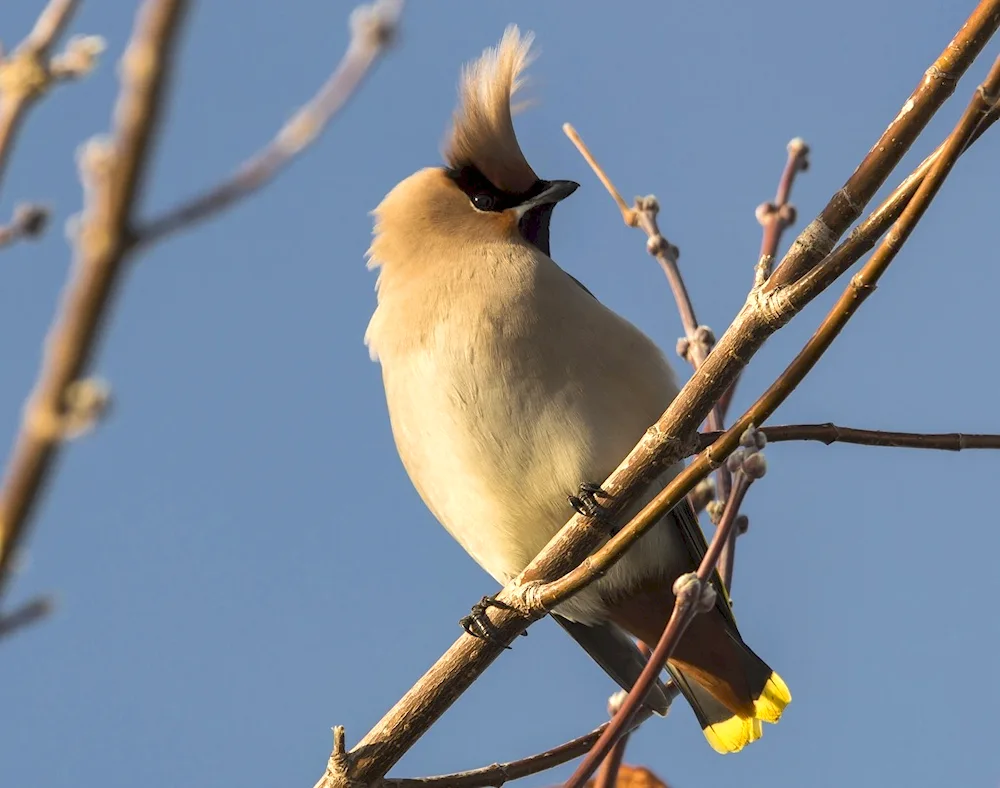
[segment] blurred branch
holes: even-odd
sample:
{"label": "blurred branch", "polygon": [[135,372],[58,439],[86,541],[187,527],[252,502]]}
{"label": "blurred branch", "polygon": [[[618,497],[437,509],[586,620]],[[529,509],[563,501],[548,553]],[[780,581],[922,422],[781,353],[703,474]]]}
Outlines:
{"label": "blurred branch", "polygon": [[115,127],[110,141],[90,141],[80,159],[85,189],[85,208],[70,275],[57,316],[47,338],[39,377],[26,405],[21,427],[0,488],[0,593],[9,579],[12,558],[24,537],[34,507],[55,465],[62,441],[97,416],[99,409],[91,411],[77,394],[96,389],[80,378],[93,354],[122,269],[134,203],[141,189],[166,93],[173,55],[187,5],[183,0],[145,0],[121,65],[122,86],[113,115]]}
{"label": "blurred branch", "polygon": [[38,597],[24,604],[13,611],[0,617],[0,639],[5,637],[26,627],[34,624],[51,614],[54,607],[53,600],[49,597]]}
{"label": "blurred branch", "polygon": [[[794,375],[782,378],[743,418],[685,469],[621,532],[594,556],[587,558],[607,534],[593,518],[575,514],[537,557],[496,595],[500,605],[488,611],[492,635],[489,641],[463,634],[349,753],[335,751],[318,785],[343,787],[377,782],[528,625],[543,616],[554,601],[583,587],[600,570],[615,563],[638,533],[650,527],[705,475],[720,464],[736,447],[748,424],[760,424],[797,383]],[[612,497],[608,515],[612,517],[655,477],[656,470],[680,460],[697,440],[697,430],[720,397],[769,336],[781,328],[825,288],[814,284],[800,287],[791,298],[787,288],[774,290],[755,286],[742,309],[713,350],[663,414],[601,487]],[[935,63],[933,81],[955,82],[968,68],[1000,23],[1000,0],[984,0]],[[800,235],[786,259],[808,262],[810,267],[823,258],[851,222],[850,211],[837,211],[834,222],[817,231],[815,222]],[[888,175],[902,153],[897,144],[875,147],[865,162],[867,175],[861,188],[850,192],[851,209],[861,213],[874,190],[873,182]],[[898,231],[904,231],[925,209],[929,195],[918,190],[904,211]],[[939,158],[919,188],[940,185]],[[811,342],[803,353],[813,359],[817,347]],[[892,232],[890,248],[897,249],[898,232]],[[839,207],[845,198],[839,194],[830,201]],[[926,123],[927,111],[920,111],[920,128]],[[569,573],[565,581],[551,582]]]}
{"label": "blurred branch", "polygon": [[197,223],[211,217],[256,192],[278,175],[298,154],[315,141],[328,124],[355,92],[374,64],[393,42],[397,33],[403,0],[375,0],[373,5],[357,7],[350,17],[351,34],[349,46],[335,70],[312,100],[298,111],[282,128],[270,143],[240,166],[228,179],[155,218],[140,225],[134,231],[131,242],[135,247],[155,242],[170,233],[190,228]]}
{"label": "blurred branch", "polygon": [[[498,788],[506,782],[523,778],[557,767],[587,753],[610,723],[605,723],[594,730],[550,750],[525,758],[505,763],[496,763],[486,767],[458,773],[424,778],[385,778],[382,782],[383,788],[486,788],[490,786]],[[634,721],[633,730],[652,714],[648,709],[643,709]]]}
{"label": "blurred branch", "polygon": [[[943,433],[914,433],[859,429],[839,426],[829,422],[820,424],[811,424],[768,426],[761,429],[769,442],[814,441],[826,444],[843,443],[869,446],[957,451],[968,450],[1000,450],[1000,435],[991,434]],[[705,432],[700,435],[699,451],[710,446],[721,436],[722,432]]]}
{"label": "blurred branch", "polygon": [[[55,465],[62,442],[92,427],[109,399],[101,383],[80,379],[96,348],[126,261],[138,248],[190,223],[213,215],[242,197],[260,188],[296,154],[305,148],[347,100],[376,57],[392,38],[402,0],[377,0],[373,6],[361,6],[352,17],[352,43],[340,66],[312,103],[300,111],[267,148],[227,182],[150,224],[138,226],[134,215],[164,99],[176,41],[187,4],[184,0],[144,0],[122,63],[122,87],[114,113],[115,127],[111,140],[93,139],[83,149],[80,164],[85,193],[85,205],[71,277],[46,344],[40,376],[26,406],[22,425],[0,490],[0,595],[9,579],[11,562],[25,535],[34,507]],[[68,49],[67,54],[53,60],[52,67],[58,74],[73,69],[74,59]],[[50,7],[71,7],[74,3],[53,3]],[[53,29],[50,17],[44,29]]]}
{"label": "blurred branch", "polygon": [[37,239],[44,231],[49,219],[49,211],[45,207],[34,204],[23,204],[16,207],[11,221],[7,224],[0,227],[0,249],[23,239]]}
{"label": "blurred branch", "polygon": [[7,57],[0,57],[0,179],[1,183],[18,132],[29,109],[54,83],[82,77],[89,73],[96,64],[97,57],[104,47],[103,40],[98,37],[77,37],[70,40],[64,53],[50,59],[49,54],[54,43],[68,25],[78,5],[78,0],[50,0],[39,16],[31,32]]}

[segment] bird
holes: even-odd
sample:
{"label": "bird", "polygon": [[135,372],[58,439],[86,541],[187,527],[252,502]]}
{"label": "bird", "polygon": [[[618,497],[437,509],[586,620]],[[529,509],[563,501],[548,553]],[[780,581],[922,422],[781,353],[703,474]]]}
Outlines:
{"label": "bird", "polygon": [[[392,435],[403,466],[427,508],[479,565],[503,585],[518,574],[543,548],[567,520],[582,488],[593,505],[601,491],[592,481],[606,479],[679,392],[677,380],[663,353],[644,333],[602,303],[550,257],[550,225],[554,206],[579,188],[575,181],[540,179],[525,158],[514,130],[515,99],[534,56],[532,35],[510,25],[499,42],[461,70],[458,105],[443,150],[444,165],[421,169],[391,189],[374,211],[373,238],[367,254],[368,268],[377,270],[376,305],[364,337],[371,355],[380,365]],[[664,629],[674,604],[673,581],[695,570],[708,547],[694,512],[685,501],[651,527],[604,576],[554,608],[552,616],[618,684],[629,690],[646,662],[632,638],[655,645]],[[694,618],[665,667],[691,706],[709,744],[720,753],[736,752],[762,736],[762,722],[776,723],[792,697],[785,682],[743,642],[732,613],[730,601],[716,572],[717,601],[712,610]],[[668,468],[619,515],[628,519],[684,467],[680,462]],[[664,715],[672,698],[659,682],[645,702]]]}

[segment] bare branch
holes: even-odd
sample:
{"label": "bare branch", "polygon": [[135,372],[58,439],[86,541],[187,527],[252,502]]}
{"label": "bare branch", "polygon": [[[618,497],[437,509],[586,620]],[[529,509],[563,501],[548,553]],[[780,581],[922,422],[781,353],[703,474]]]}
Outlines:
{"label": "bare branch", "polygon": [[[761,429],[769,442],[814,441],[830,445],[834,443],[844,443],[869,446],[956,451],[969,450],[1000,450],[1000,434],[950,433],[912,433],[862,429],[840,426],[829,423],[769,426]],[[700,435],[701,445],[699,450],[707,448],[721,436],[723,432],[705,432]]]}
{"label": "bare branch", "polygon": [[[773,260],[777,254],[784,231],[796,221],[797,211],[790,201],[791,192],[797,173],[807,171],[809,164],[809,146],[800,138],[793,138],[786,147],[787,160],[779,179],[776,195],[774,201],[761,204],[754,213],[763,228],[761,246],[756,270],[765,278],[770,275]],[[727,389],[717,405],[722,415],[723,424],[739,381],[739,376]],[[725,551],[720,562],[725,567],[729,562]]]}
{"label": "bare branch", "polygon": [[702,478],[733,452],[743,432],[751,426],[765,421],[787,397],[814,366],[875,287],[924,214],[982,119],[991,109],[1000,90],[1000,58],[997,59],[983,83],[977,89],[965,112],[911,200],[883,241],[832,308],[817,331],[788,367],[750,409],[711,446],[705,450],[674,479],[603,547],[562,578],[534,591],[540,604],[548,611],[606,572],[629,548],[647,530]]}
{"label": "bare branch", "polygon": [[138,246],[154,242],[171,233],[189,228],[199,222],[211,217],[256,192],[280,173],[291,161],[314,141],[354,93],[377,60],[395,40],[404,0],[377,0],[371,5],[357,8],[351,18],[351,40],[342,60],[312,100],[298,111],[269,144],[241,165],[227,180],[136,228],[131,244]]}
{"label": "bare branch", "polygon": [[39,15],[32,31],[10,55],[0,59],[0,183],[3,177],[17,133],[30,107],[56,82],[83,76],[91,71],[103,46],[103,40],[97,37],[76,38],[71,41],[65,53],[50,60],[49,56],[52,46],[69,23],[78,5],[78,0],[51,0]]}
{"label": "bare branch", "polygon": [[0,639],[40,621],[50,615],[54,608],[54,603],[51,597],[38,597],[17,608],[12,612],[0,617]]}
{"label": "bare branch", "polygon": [[772,292],[797,281],[828,254],[838,238],[861,214],[865,207],[942,104],[953,92],[959,79],[975,59],[1000,24],[1000,4],[992,0],[982,0],[958,33],[928,70],[899,112],[846,183],[834,196],[816,219],[805,229],[768,282],[765,292]]}
{"label": "bare branch", "polygon": [[50,214],[48,209],[43,206],[35,204],[24,204],[16,207],[11,221],[6,225],[0,227],[0,249],[22,239],[34,240],[38,238],[44,233]]}
{"label": "bare branch", "polygon": [[[610,723],[605,723],[594,730],[550,750],[525,758],[505,763],[499,763],[473,770],[452,774],[421,778],[385,778],[382,782],[383,788],[484,788],[491,786],[498,788],[506,782],[523,778],[557,767],[587,753]],[[643,722],[652,714],[647,707],[637,715],[632,730]]]}
{"label": "bare branch", "polygon": [[[48,337],[38,381],[26,404],[23,421],[0,489],[0,593],[9,579],[12,558],[24,537],[38,496],[51,474],[80,399],[72,395],[100,339],[101,328],[122,269],[135,197],[140,191],[164,101],[174,51],[187,5],[183,0],[146,0],[140,9],[134,31],[122,60],[122,88],[114,111],[115,129],[109,142],[91,141],[81,163],[87,196],[83,218],[70,279],[65,288],[62,304]],[[50,19],[44,29],[54,29]]]}

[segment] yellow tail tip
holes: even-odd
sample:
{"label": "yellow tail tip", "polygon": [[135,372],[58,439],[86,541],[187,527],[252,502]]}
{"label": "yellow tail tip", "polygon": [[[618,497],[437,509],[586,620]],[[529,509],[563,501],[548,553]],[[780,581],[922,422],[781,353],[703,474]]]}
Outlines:
{"label": "yellow tail tip", "polygon": [[772,673],[754,704],[755,717],[751,718],[737,715],[705,727],[702,731],[710,745],[718,752],[724,754],[740,751],[748,744],[760,739],[762,735],[762,721],[775,723],[779,720],[784,709],[791,700],[791,694],[787,686],[777,673]]}

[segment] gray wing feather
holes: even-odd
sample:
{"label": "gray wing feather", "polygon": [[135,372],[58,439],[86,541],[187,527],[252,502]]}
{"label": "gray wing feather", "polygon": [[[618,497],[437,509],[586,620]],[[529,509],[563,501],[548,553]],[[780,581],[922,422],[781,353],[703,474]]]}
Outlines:
{"label": "gray wing feather", "polygon": [[[590,655],[619,686],[626,690],[630,690],[639,677],[646,663],[645,658],[631,639],[618,627],[610,623],[586,625],[571,621],[553,613],[552,618]],[[646,699],[646,704],[660,715],[665,715],[669,708],[672,696],[671,691],[658,679]]]}

